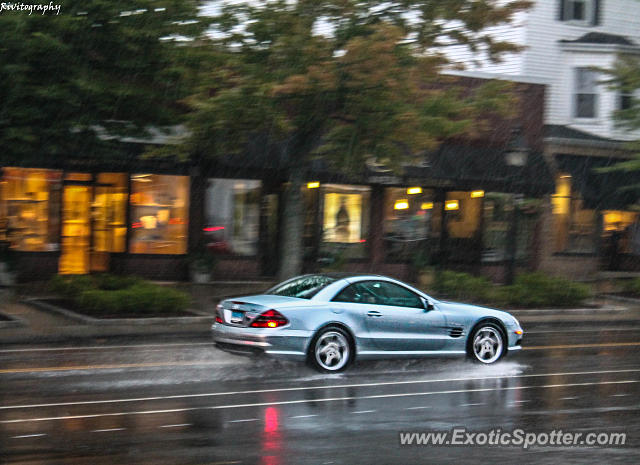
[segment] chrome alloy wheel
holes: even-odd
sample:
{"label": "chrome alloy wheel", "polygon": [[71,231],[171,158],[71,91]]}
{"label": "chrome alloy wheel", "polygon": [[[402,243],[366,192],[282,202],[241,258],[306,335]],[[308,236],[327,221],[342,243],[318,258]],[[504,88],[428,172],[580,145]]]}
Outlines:
{"label": "chrome alloy wheel", "polygon": [[503,352],[503,337],[498,329],[491,326],[484,326],[477,330],[474,336],[472,350],[476,359],[481,362],[487,364],[493,363],[500,358]]}
{"label": "chrome alloy wheel", "polygon": [[345,335],[337,331],[327,331],[318,338],[315,345],[315,358],[318,365],[322,368],[328,371],[337,371],[344,367],[349,360],[350,354],[350,345]]}

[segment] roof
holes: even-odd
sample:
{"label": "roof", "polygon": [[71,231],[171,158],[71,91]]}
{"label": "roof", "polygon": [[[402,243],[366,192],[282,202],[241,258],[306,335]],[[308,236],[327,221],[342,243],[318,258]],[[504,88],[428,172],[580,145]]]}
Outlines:
{"label": "roof", "polygon": [[572,139],[576,140],[610,142],[623,142],[603,137],[572,128],[568,126],[560,125],[545,125],[544,130],[544,134],[545,138]]}
{"label": "roof", "polygon": [[637,45],[634,42],[621,35],[610,34],[598,32],[590,32],[576,39],[572,40],[563,39],[559,41],[563,43],[584,44],[616,45],[633,46]]}

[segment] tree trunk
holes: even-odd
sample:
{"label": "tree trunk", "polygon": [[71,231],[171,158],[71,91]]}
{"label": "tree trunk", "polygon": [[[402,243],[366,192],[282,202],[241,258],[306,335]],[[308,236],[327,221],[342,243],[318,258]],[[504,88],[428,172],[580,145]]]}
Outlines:
{"label": "tree trunk", "polygon": [[283,198],[284,203],[281,240],[280,255],[280,269],[278,274],[279,280],[285,280],[302,273],[303,257],[303,238],[304,216],[302,195],[301,191],[304,179],[302,173],[298,170],[294,169],[289,176],[289,181],[286,187]]}

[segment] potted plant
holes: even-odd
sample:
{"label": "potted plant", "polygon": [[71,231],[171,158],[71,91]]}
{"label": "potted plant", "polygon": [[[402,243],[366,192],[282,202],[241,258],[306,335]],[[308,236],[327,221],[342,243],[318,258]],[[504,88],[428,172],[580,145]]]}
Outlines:
{"label": "potted plant", "polygon": [[189,256],[191,279],[193,283],[202,284],[210,282],[213,269],[215,265],[215,256],[203,246]]}

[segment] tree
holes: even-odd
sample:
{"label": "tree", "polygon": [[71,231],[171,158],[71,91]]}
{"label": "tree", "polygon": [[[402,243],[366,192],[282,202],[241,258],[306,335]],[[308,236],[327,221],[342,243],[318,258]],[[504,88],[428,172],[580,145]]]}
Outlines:
{"label": "tree", "polygon": [[489,27],[510,21],[514,13],[530,6],[527,1],[462,0],[382,1],[364,0],[273,0],[265,2],[219,2],[219,14],[213,20],[214,29],[209,56],[199,91],[186,100],[192,111],[188,121],[192,137],[184,147],[186,153],[216,155],[242,153],[253,138],[266,139],[265,147],[278,147],[281,159],[287,161],[283,237],[280,276],[284,278],[300,273],[302,256],[302,214],[301,189],[307,167],[313,157],[323,157],[335,171],[358,173],[369,158],[398,170],[406,163],[416,161],[443,139],[472,129],[486,112],[505,110],[504,87],[493,83],[474,92],[455,86],[453,79],[443,76],[440,72],[453,64],[444,51],[453,45],[463,45],[493,61],[505,52],[518,50],[515,45],[496,40],[484,31]]}
{"label": "tree", "polygon": [[[37,160],[69,157],[113,157],[121,148],[116,139],[128,135],[142,136],[149,127],[175,124],[178,116],[184,109],[175,103],[189,93],[190,78],[196,47],[184,47],[185,39],[199,37],[207,27],[206,19],[198,16],[200,2],[193,0],[69,0],[62,3],[59,15],[54,11],[46,13],[4,10],[0,15],[0,139],[2,165],[30,158]],[[107,134],[113,138],[99,137],[101,129]]]}
{"label": "tree", "polygon": [[[640,59],[637,55],[620,54],[610,70],[601,70],[608,76],[607,83],[610,89],[618,93],[620,98],[624,100],[624,105],[614,112],[613,116],[618,127],[632,133],[640,131],[640,99],[638,95],[640,88]],[[636,155],[627,160],[619,162],[610,167],[602,168],[595,170],[600,173],[622,172],[631,174],[640,172],[640,139],[631,141],[627,145],[627,149]],[[640,185],[637,175],[626,178],[630,181],[619,187],[619,191],[636,195],[636,204],[640,195]]]}

